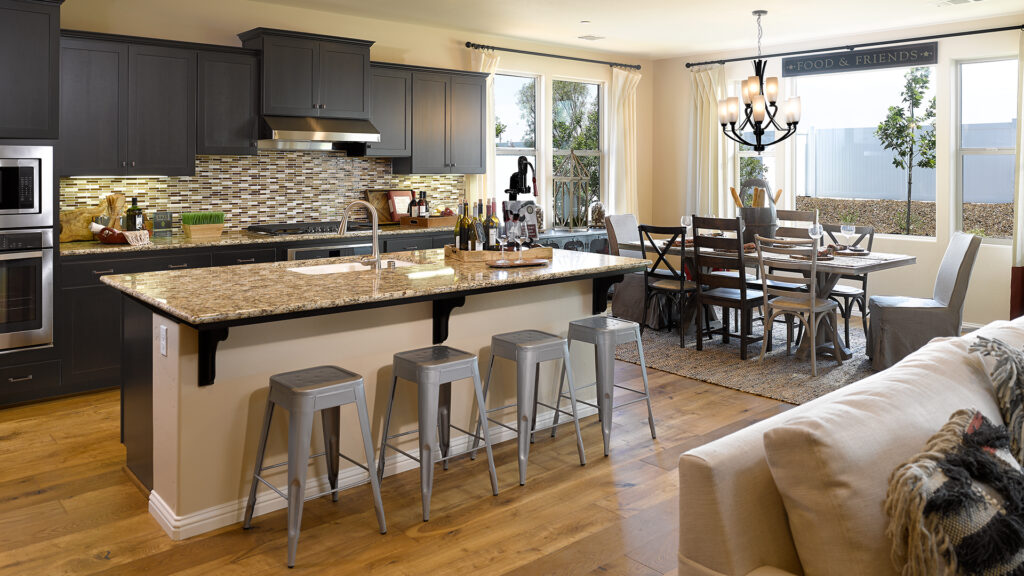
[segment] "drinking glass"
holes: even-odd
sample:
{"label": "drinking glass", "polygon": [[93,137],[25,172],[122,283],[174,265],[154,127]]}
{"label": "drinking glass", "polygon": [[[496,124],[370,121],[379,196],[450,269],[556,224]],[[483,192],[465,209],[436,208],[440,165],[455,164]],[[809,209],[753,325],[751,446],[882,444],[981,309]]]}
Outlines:
{"label": "drinking glass", "polygon": [[850,248],[849,244],[850,240],[855,234],[855,227],[853,224],[843,223],[840,228],[840,231],[846,241],[847,247]]}
{"label": "drinking glass", "polygon": [[518,257],[515,263],[523,263],[523,245],[527,238],[519,229],[513,239],[518,247]]}
{"label": "drinking glass", "polygon": [[680,224],[685,227],[690,228],[692,225],[692,216],[690,215],[684,215],[680,220]]}
{"label": "drinking glass", "polygon": [[500,245],[501,256],[501,260],[504,260],[504,250],[506,246],[509,239],[509,236],[506,227],[506,232],[505,232],[498,236],[498,238]]}
{"label": "drinking glass", "polygon": [[816,222],[810,226],[808,230],[808,234],[815,242],[815,248],[817,248],[818,242],[821,238],[823,234],[823,228],[821,224]]}

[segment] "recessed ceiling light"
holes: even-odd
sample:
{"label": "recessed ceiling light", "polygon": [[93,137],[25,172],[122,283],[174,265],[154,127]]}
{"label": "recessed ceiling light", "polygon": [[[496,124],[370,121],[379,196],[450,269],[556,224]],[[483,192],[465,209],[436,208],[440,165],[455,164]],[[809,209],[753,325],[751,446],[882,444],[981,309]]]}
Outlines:
{"label": "recessed ceiling light", "polygon": [[605,37],[591,34],[586,34],[588,35],[582,35],[577,38],[589,41],[596,41],[605,39]]}
{"label": "recessed ceiling light", "polygon": [[583,24],[588,24],[592,22],[589,20],[582,20],[578,23]]}

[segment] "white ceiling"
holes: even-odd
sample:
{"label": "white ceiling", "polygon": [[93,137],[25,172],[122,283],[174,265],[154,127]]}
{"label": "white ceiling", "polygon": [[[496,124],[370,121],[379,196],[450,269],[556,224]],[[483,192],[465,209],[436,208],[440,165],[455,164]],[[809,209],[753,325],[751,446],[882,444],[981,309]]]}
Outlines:
{"label": "white ceiling", "polygon": [[[947,5],[941,0],[860,0],[853,2],[835,0],[296,0],[258,0],[269,3],[296,6],[366,17],[435,26],[504,37],[653,58],[704,53],[753,47],[757,33],[751,11],[759,8],[770,11],[764,20],[766,50],[774,45],[880,31],[1010,15],[1005,25],[1024,24],[1024,4],[1019,0],[974,0],[962,5]],[[589,34],[606,37],[597,41],[580,40],[576,37]]]}

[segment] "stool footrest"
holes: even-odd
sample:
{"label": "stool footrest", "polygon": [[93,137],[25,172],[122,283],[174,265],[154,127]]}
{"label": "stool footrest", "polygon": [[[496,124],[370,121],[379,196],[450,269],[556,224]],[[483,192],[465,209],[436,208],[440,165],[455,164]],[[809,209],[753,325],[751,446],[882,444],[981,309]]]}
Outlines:
{"label": "stool footrest", "polygon": [[[419,458],[385,441],[384,446],[403,455],[416,462],[420,462]],[[471,439],[476,439],[482,442],[486,442],[484,437],[470,432],[450,423],[450,427],[464,434]],[[444,462],[463,455],[473,452],[471,448],[455,454],[450,454],[445,457],[435,458],[433,462]],[[397,435],[387,437],[389,439],[417,432],[415,431],[410,431]],[[494,423],[505,426],[498,422]],[[489,421],[495,422],[489,418]]]}

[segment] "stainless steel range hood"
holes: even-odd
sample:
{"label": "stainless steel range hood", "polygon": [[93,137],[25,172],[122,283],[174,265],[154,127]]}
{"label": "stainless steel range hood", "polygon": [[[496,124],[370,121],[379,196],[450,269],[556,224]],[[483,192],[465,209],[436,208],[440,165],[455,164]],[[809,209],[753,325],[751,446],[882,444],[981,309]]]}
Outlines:
{"label": "stainless steel range hood", "polygon": [[353,143],[380,142],[380,133],[369,120],[304,117],[262,116],[260,139],[257,143],[258,149],[275,150],[339,150],[348,148],[344,144]]}

